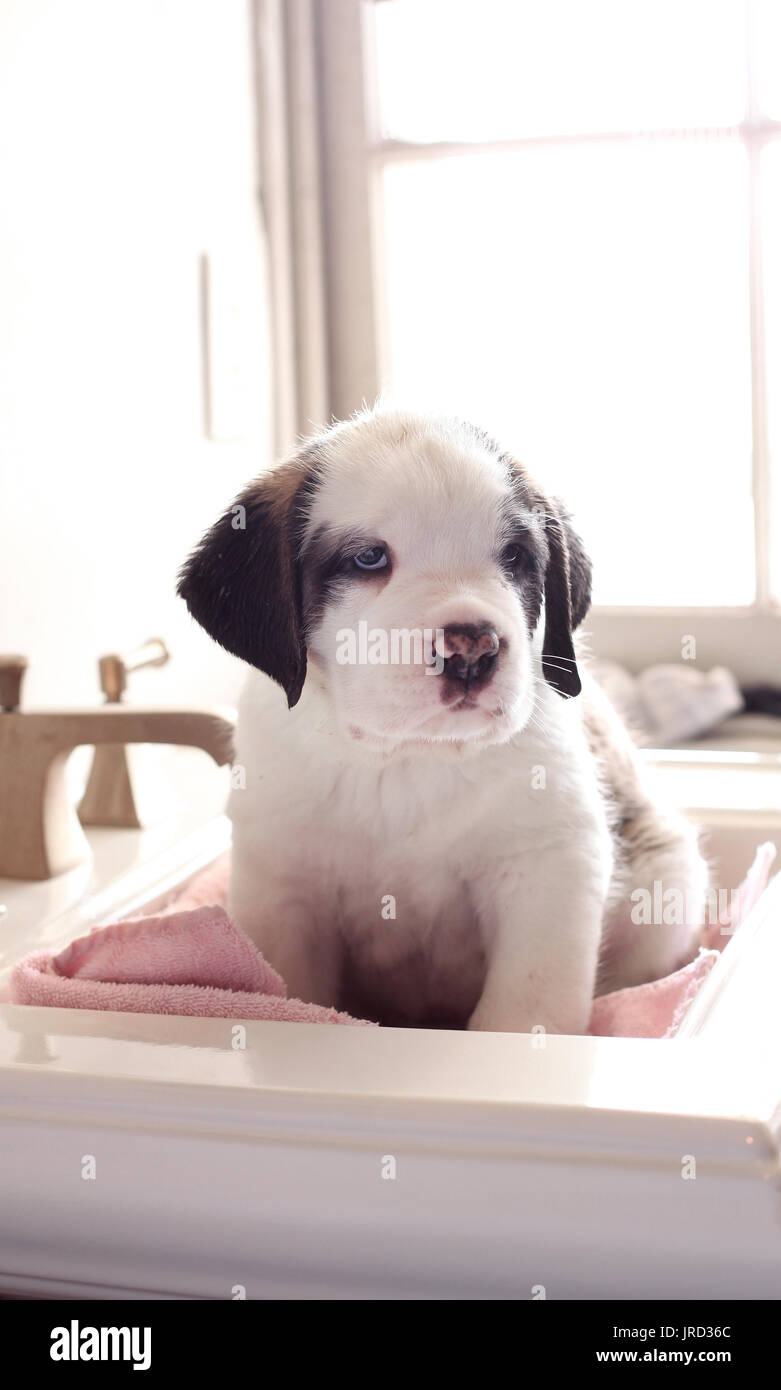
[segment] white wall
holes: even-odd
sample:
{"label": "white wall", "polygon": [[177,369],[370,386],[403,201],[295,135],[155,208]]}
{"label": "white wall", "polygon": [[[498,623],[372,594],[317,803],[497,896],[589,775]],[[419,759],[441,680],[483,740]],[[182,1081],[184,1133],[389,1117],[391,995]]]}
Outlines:
{"label": "white wall", "polygon": [[[242,669],[195,627],[174,592],[176,569],[193,543],[241,485],[269,461],[269,376],[264,268],[258,204],[249,0],[1,0],[0,16],[0,651],[22,651],[31,658],[24,703],[58,705],[97,698],[96,657],[160,634],[175,653],[169,667],[141,673],[131,681],[133,699],[201,702],[232,701]],[[240,443],[214,443],[204,432],[199,259],[210,254],[218,276],[239,281],[248,337],[241,364],[251,385]],[[229,342],[225,370],[234,366]]]}

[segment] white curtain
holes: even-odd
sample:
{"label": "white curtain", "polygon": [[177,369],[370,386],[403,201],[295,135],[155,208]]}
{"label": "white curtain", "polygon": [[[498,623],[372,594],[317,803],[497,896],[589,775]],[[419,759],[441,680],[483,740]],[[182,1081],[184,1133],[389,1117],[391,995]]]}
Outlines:
{"label": "white curtain", "polygon": [[321,166],[321,132],[317,72],[317,0],[255,0],[255,51],[261,198],[266,235],[273,342],[275,445],[278,456],[288,451],[299,438],[326,422],[330,415],[327,352],[324,229]]}

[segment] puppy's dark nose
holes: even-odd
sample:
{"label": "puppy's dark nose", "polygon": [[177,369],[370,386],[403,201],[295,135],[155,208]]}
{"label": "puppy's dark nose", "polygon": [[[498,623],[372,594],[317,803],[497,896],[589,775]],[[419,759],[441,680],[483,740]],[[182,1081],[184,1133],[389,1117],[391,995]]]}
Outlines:
{"label": "puppy's dark nose", "polygon": [[487,624],[468,624],[450,624],[444,628],[445,650],[444,673],[454,680],[461,682],[467,688],[478,683],[485,684],[493,673],[500,647],[499,635]]}

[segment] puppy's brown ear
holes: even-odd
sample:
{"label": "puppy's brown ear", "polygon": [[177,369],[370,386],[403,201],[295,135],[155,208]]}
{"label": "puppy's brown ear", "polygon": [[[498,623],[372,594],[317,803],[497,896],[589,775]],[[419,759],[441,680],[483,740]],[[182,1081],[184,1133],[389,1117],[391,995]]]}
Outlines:
{"label": "puppy's brown ear", "polygon": [[303,623],[301,581],[298,547],[308,498],[315,477],[312,459],[302,455],[269,471],[252,482],[207,533],[181,570],[178,591],[194,617],[221,646],[271,677],[285,690],[290,708],[297,703],[304,684],[307,662]]}
{"label": "puppy's brown ear", "polygon": [[580,694],[581,686],[572,639],[572,634],[585,617],[590,605],[592,567],[580,538],[571,526],[568,516],[559,503],[546,499],[545,507],[546,533],[549,551],[545,580],[545,626],[542,661],[544,675],[549,684],[563,696],[571,698]]}

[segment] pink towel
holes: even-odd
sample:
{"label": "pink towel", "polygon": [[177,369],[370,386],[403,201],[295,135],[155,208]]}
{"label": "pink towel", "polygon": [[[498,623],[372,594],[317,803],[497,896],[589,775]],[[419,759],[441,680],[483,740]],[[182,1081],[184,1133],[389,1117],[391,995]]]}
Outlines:
{"label": "pink towel", "polygon": [[283,981],[244,934],[230,920],[221,906],[201,906],[107,926],[79,939],[54,956],[44,951],[27,956],[14,970],[10,982],[11,1002],[18,1004],[142,1013],[153,1013],[315,1023],[366,1024],[336,1010],[287,998]]}
{"label": "pink towel", "polygon": [[691,962],[667,977],[636,987],[613,992],[595,1000],[588,1031],[595,1036],[616,1036],[669,1038],[675,1035],[689,1006],[724,948],[763,894],[776,853],[775,845],[768,842],[759,846],[745,880],[729,904],[726,923],[714,923],[703,928],[699,953]]}
{"label": "pink towel", "polygon": [[597,1036],[652,1037],[658,1038],[674,1036],[688,1007],[719,957],[719,951],[700,949],[698,956],[687,965],[670,975],[650,983],[617,991],[599,998],[594,1002],[588,1033]]}
{"label": "pink towel", "polygon": [[[287,998],[283,980],[224,912],[230,861],[226,854],[156,916],[115,923],[76,940],[57,955],[41,951],[28,956],[16,967],[11,978],[11,1001],[16,1004],[118,1011],[372,1026],[332,1009]],[[666,979],[600,997],[594,1004],[589,1031],[596,1036],[673,1037],[685,1012],[728,940],[763,894],[776,848],[768,844],[759,847],[753,864],[732,905],[728,932],[717,926],[705,929],[699,956]]]}

